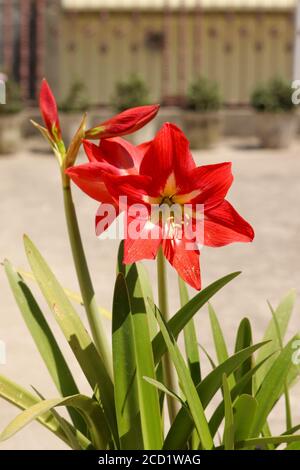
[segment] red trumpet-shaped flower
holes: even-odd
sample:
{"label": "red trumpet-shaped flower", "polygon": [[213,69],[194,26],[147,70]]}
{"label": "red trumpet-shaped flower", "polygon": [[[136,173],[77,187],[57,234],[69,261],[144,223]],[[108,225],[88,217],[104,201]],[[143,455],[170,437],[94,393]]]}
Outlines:
{"label": "red trumpet-shaped flower", "polygon": [[[186,138],[179,128],[167,122],[159,131],[153,141],[138,148],[129,148],[132,161],[138,162],[130,166],[120,162],[116,152],[111,152],[112,147],[106,148],[105,157],[101,152],[101,158],[96,157],[98,162],[71,169],[68,173],[75,183],[88,194],[105,203],[109,197],[120,211],[124,208],[119,206],[120,196],[127,196],[127,232],[124,249],[124,263],[130,263],[143,259],[152,259],[156,257],[158,249],[162,247],[165,256],[181,277],[193,287],[199,290],[201,285],[199,260],[198,235],[187,233],[186,228],[179,227],[171,211],[166,219],[160,218],[153,222],[152,208],[165,205],[172,208],[175,204],[184,210],[187,204],[189,208],[189,219],[193,227],[197,225],[197,207],[203,208],[200,215],[203,227],[202,244],[209,246],[223,246],[233,242],[248,242],[253,240],[254,234],[252,227],[240,216],[225,198],[233,180],[230,163],[225,163],[196,167]],[[135,203],[147,210],[142,217],[132,215],[131,209]],[[132,235],[130,224],[139,222],[139,236]],[[98,192],[101,184],[104,192],[95,194],[96,188]],[[92,165],[98,165],[98,170]],[[139,152],[137,158],[135,152]]]}
{"label": "red trumpet-shaped flower", "polygon": [[40,110],[45,124],[47,128],[51,138],[56,142],[61,141],[62,137],[56,101],[51,89],[46,79],[43,79],[40,92],[40,96],[39,100]]}
{"label": "red trumpet-shaped flower", "polygon": [[144,106],[141,106],[128,109],[118,114],[112,118],[104,122],[93,128],[86,131],[85,136],[86,138],[95,140],[102,139],[111,138],[111,137],[127,135],[137,131],[144,126],[155,117],[159,109],[159,105],[148,105]]}

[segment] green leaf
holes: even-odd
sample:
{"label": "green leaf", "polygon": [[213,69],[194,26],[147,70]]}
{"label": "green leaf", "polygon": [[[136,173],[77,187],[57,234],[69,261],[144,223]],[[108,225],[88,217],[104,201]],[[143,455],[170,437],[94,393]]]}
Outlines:
{"label": "green leaf", "polygon": [[285,347],[280,353],[267,373],[258,392],[257,392],[255,397],[258,403],[257,410],[255,415],[251,432],[251,437],[255,437],[258,436],[264,425],[270,412],[284,390],[284,386],[290,368],[292,364],[292,356],[293,352],[292,345],[297,337],[296,335]]}
{"label": "green leaf", "polygon": [[186,406],[186,405],[182,398],[172,391],[161,382],[157,381],[157,380],[149,378],[150,377],[144,377],[145,380],[149,383],[154,386],[159,390],[165,394],[166,394],[174,398],[180,402],[182,406]]}
{"label": "green leaf", "polygon": [[[64,290],[69,299],[78,304],[83,306],[84,303],[81,294],[77,292],[75,292],[67,288],[64,288]],[[30,280],[36,283],[36,279],[32,273],[19,268],[17,269],[14,268],[19,276],[23,279]],[[108,319],[111,320],[112,316],[110,312],[106,309],[100,306],[98,306],[99,313]]]}
{"label": "green leaf", "polygon": [[107,447],[108,441],[102,439],[102,434],[100,431],[104,418],[100,407],[97,401],[83,395],[74,395],[76,396],[54,399],[40,401],[24,411],[11,421],[7,427],[3,431],[0,436],[0,440],[5,440],[11,437],[32,421],[38,418],[42,415],[48,412],[53,408],[59,406],[72,406],[80,411],[86,422],[96,449],[104,449]]}
{"label": "green leaf", "polygon": [[212,369],[215,369],[217,366],[211,356],[206,349],[207,348],[205,348],[201,345],[199,345],[199,347],[203,352],[208,360],[210,364]]}
{"label": "green leaf", "polygon": [[[204,378],[197,387],[197,391],[203,406],[205,408],[221,386],[222,384],[222,376],[224,373],[228,376],[236,369],[256,351],[266,343],[262,342],[237,353],[230,357],[222,364],[218,366]],[[172,450],[175,449],[182,449],[186,445],[194,426],[191,417],[183,407],[178,413],[175,420],[170,429],[164,443],[164,449]]]}
{"label": "green leaf", "polygon": [[255,398],[247,394],[244,394],[239,396],[234,405],[234,442],[243,441],[249,437],[250,433],[257,407],[257,402]]}
{"label": "green leaf", "polygon": [[113,305],[112,336],[112,341],[115,401],[117,419],[120,442],[120,449],[126,449],[137,450],[143,448],[140,418],[138,391],[136,373],[136,364],[134,336],[132,317],[130,309],[129,297],[125,280],[123,275],[119,273],[115,285]]}
{"label": "green leaf", "polygon": [[144,380],[144,376],[154,379],[156,379],[153,355],[151,344],[149,326],[146,307],[136,265],[124,265],[122,261],[123,259],[124,242],[121,242],[118,257],[118,266],[120,271],[125,277],[127,288],[128,289],[135,343],[135,352],[137,367],[137,379],[141,420],[144,446],[144,450],[154,450],[161,449],[163,441],[162,434],[162,428],[158,390]]}
{"label": "green leaf", "polygon": [[[228,359],[228,351],[219,321],[213,308],[209,302],[208,308],[211,326],[217,358],[219,363],[220,364],[224,362]],[[229,385],[230,389],[235,385],[235,381],[232,375],[227,378]]]}
{"label": "green leaf", "polygon": [[[201,374],[200,363],[199,350],[197,336],[193,317],[187,324],[183,330],[184,334],[185,351],[190,371],[194,384],[198,384],[201,380]],[[181,307],[182,307],[188,303],[189,299],[187,287],[185,283],[179,275],[178,277],[179,291],[180,295]]]}
{"label": "green leaf", "polygon": [[300,424],[299,424],[295,426],[294,426],[290,429],[283,433],[281,434],[284,435],[288,435],[293,434],[299,430],[300,430]]}
{"label": "green leaf", "polygon": [[102,404],[106,420],[107,428],[103,422],[101,428],[104,436],[108,436],[110,429],[117,446],[118,444],[118,437],[117,426],[114,403],[114,394],[113,385],[102,359],[83,324],[58,281],[42,256],[32,242],[25,235],[24,240],[25,249],[33,273],[45,298],[73,352],[93,390],[95,389],[100,390],[100,396],[96,397]]}
{"label": "green leaf", "polygon": [[[267,357],[260,363],[255,366],[251,369],[242,377],[240,381],[236,383],[236,384],[231,391],[231,398],[232,402],[241,394],[245,393],[251,383],[254,376],[257,371],[264,363],[269,358]],[[223,399],[215,410],[210,420],[209,424],[212,436],[216,436],[215,435],[224,417],[224,402]]]}
{"label": "green leaf", "polygon": [[187,367],[176,343],[175,339],[168,328],[167,324],[162,317],[159,311],[155,305],[153,305],[153,312],[158,322],[162,334],[172,361],[176,369],[182,390],[186,398],[187,403],[201,442],[203,449],[212,449],[214,445],[209,429],[202,404]]}
{"label": "green leaf", "polygon": [[149,324],[150,335],[151,341],[157,333],[158,327],[157,329],[157,324],[150,312],[150,306],[147,300],[149,297],[153,302],[153,293],[151,283],[148,272],[145,266],[140,262],[135,263],[138,275],[138,278],[142,295],[144,300],[145,307],[146,309],[148,322]]}
{"label": "green leaf", "polygon": [[[137,274],[138,281],[141,297],[141,301],[144,305],[145,310],[147,313],[147,317],[149,325],[151,340],[157,333],[157,322],[153,319],[153,315],[151,315],[151,308],[147,300],[148,298],[152,300],[154,299],[153,294],[151,282],[148,271],[142,262],[136,262],[134,264]],[[121,272],[125,275],[129,272],[131,264],[126,269],[123,263],[124,251],[124,242],[122,241],[119,247],[117,265],[117,274]]]}
{"label": "green leaf", "polygon": [[[168,323],[168,327],[173,336],[177,338],[180,333],[187,324],[199,310],[204,305],[208,302],[209,299],[223,287],[240,274],[240,272],[235,272],[224,277],[216,281],[199,292],[170,319]],[[158,364],[162,356],[166,350],[166,346],[161,332],[159,332],[153,340],[152,342],[155,364]]]}
{"label": "green leaf", "polygon": [[[286,419],[286,428],[287,430],[291,428],[292,426],[292,417],[290,399],[288,385],[288,379],[286,379],[284,386],[285,403]],[[279,343],[281,351],[283,350],[283,338],[281,337],[281,333],[277,318],[273,309],[270,303],[268,302],[269,306],[274,322],[276,328],[277,336]]]}
{"label": "green leaf", "polygon": [[225,450],[234,450],[234,420],[233,411],[230,392],[229,384],[227,379],[226,374],[223,374],[222,379],[223,394],[224,398],[225,419],[224,434],[223,438],[224,446]]}
{"label": "green leaf", "polygon": [[[279,327],[281,338],[284,338],[288,325],[292,312],[295,301],[295,290],[291,290],[287,295],[280,303],[275,312],[275,318],[277,319],[277,323]],[[280,350],[280,344],[278,339],[277,328],[273,317],[268,326],[264,336],[264,341],[270,341],[266,346],[259,351],[257,358],[257,362],[261,362],[265,357],[270,355],[272,352]],[[264,378],[274,362],[277,356],[272,356],[269,360],[259,372],[256,378],[256,391],[259,388]]]}
{"label": "green leaf", "polygon": [[[5,400],[20,409],[24,410],[31,407],[39,402],[39,399],[22,387],[3,376],[0,376],[0,396]],[[53,433],[68,445],[72,445],[71,444],[65,433],[63,428],[50,411],[40,416],[36,419],[46,428]],[[83,435],[69,424],[69,426],[72,430],[79,444],[82,449],[87,449],[91,447],[91,442]],[[66,423],[68,422],[62,418],[61,419]]]}
{"label": "green leaf", "polygon": [[[55,385],[62,396],[68,396],[78,394],[79,392],[70,370],[67,364],[55,338],[45,318],[29,288],[18,274],[14,270],[9,261],[5,260],[4,265],[6,274],[11,288],[16,301],[27,327],[46,366]],[[75,427],[84,433],[86,428],[85,424],[81,416],[74,409],[70,409],[69,412]]]}
{"label": "green leaf", "polygon": [[[251,346],[252,342],[252,333],[251,326],[250,322],[248,318],[243,318],[239,326],[236,338],[235,347],[235,352],[237,352]],[[244,362],[240,368],[235,371],[234,375],[236,382],[240,381],[243,376],[248,373],[252,366],[252,357],[249,357],[247,361]],[[244,393],[252,394],[252,381],[250,381],[248,388]]]}
{"label": "green leaf", "polygon": [[224,361],[228,359],[228,352],[224,337],[222,331],[220,324],[216,315],[215,311],[210,303],[208,303],[208,308],[211,326],[216,352],[219,364],[223,363]]}
{"label": "green leaf", "polygon": [[300,443],[299,441],[297,442],[293,442],[287,445],[287,447],[283,450],[300,450]]}
{"label": "green leaf", "polygon": [[271,444],[278,444],[285,443],[300,442],[300,435],[283,435],[279,436],[274,436],[263,438],[265,437],[259,438],[252,438],[239,442],[236,443],[236,449],[251,448],[256,447],[254,448],[259,448],[263,449],[266,445]]}
{"label": "green leaf", "polygon": [[[70,443],[72,449],[75,450],[82,450],[80,445],[78,442],[74,432],[71,425],[65,420],[61,417],[55,409],[52,409],[51,412],[52,414],[59,423],[63,430]],[[32,386],[32,387],[35,392],[39,397],[41,400],[45,400],[45,398],[36,388]]]}

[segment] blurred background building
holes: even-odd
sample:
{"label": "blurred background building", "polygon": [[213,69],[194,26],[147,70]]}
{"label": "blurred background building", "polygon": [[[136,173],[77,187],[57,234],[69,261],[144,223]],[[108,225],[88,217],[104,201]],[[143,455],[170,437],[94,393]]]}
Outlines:
{"label": "blurred background building", "polygon": [[117,80],[126,79],[134,74],[142,78],[150,89],[151,99],[167,104],[180,104],[189,83],[196,77],[201,75],[218,82],[225,104],[232,106],[247,104],[251,91],[256,84],[276,76],[292,79],[295,29],[296,0],[52,0],[0,0],[1,20],[0,53],[0,68],[19,81],[24,98],[34,101],[41,77],[46,76],[61,100],[67,94],[74,82],[85,82],[91,104],[108,104]]}

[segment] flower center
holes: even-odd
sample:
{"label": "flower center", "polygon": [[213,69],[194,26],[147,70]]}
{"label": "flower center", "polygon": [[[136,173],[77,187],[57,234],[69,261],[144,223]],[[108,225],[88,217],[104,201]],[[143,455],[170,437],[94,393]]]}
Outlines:
{"label": "flower center", "polygon": [[174,202],[172,198],[174,197],[172,196],[162,196],[162,197],[161,201],[159,205],[162,206],[160,205],[167,204],[170,208],[174,203]]}

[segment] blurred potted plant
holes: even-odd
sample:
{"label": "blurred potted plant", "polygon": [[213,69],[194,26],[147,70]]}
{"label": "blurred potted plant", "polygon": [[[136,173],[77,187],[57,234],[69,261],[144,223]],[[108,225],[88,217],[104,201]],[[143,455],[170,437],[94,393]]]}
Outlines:
{"label": "blurred potted plant", "polygon": [[89,104],[87,96],[87,92],[84,84],[78,81],[73,83],[66,98],[59,105],[59,109],[61,112],[61,119],[64,130],[64,139],[67,146],[70,143],[77,130],[82,114],[88,110]]}
{"label": "blurred potted plant", "polygon": [[262,147],[271,148],[284,148],[288,147],[296,132],[297,122],[295,111],[295,106],[292,101],[292,96],[293,90],[290,83],[278,78],[274,78],[264,85],[260,85],[255,88],[251,97],[251,104],[256,112],[256,132]]}
{"label": "blurred potted plant", "polygon": [[21,127],[22,122],[21,118],[22,104],[19,86],[13,80],[5,80],[5,86],[6,104],[0,104],[0,154],[10,154],[15,152],[20,146],[22,136]]}
{"label": "blurred potted plant", "polygon": [[[149,104],[149,91],[144,81],[139,77],[133,74],[128,80],[117,82],[115,92],[112,98],[111,103],[113,107],[117,112],[121,112],[127,109]],[[136,133],[127,137],[128,140],[135,144],[152,139],[154,136],[156,128],[155,124],[152,120],[149,124]]]}
{"label": "blurred potted plant", "polygon": [[218,141],[221,133],[221,118],[220,114],[221,102],[221,96],[217,84],[205,78],[201,77],[191,83],[188,90],[186,100],[186,109],[183,115],[183,126],[188,138],[190,142],[191,148],[209,148]]}

